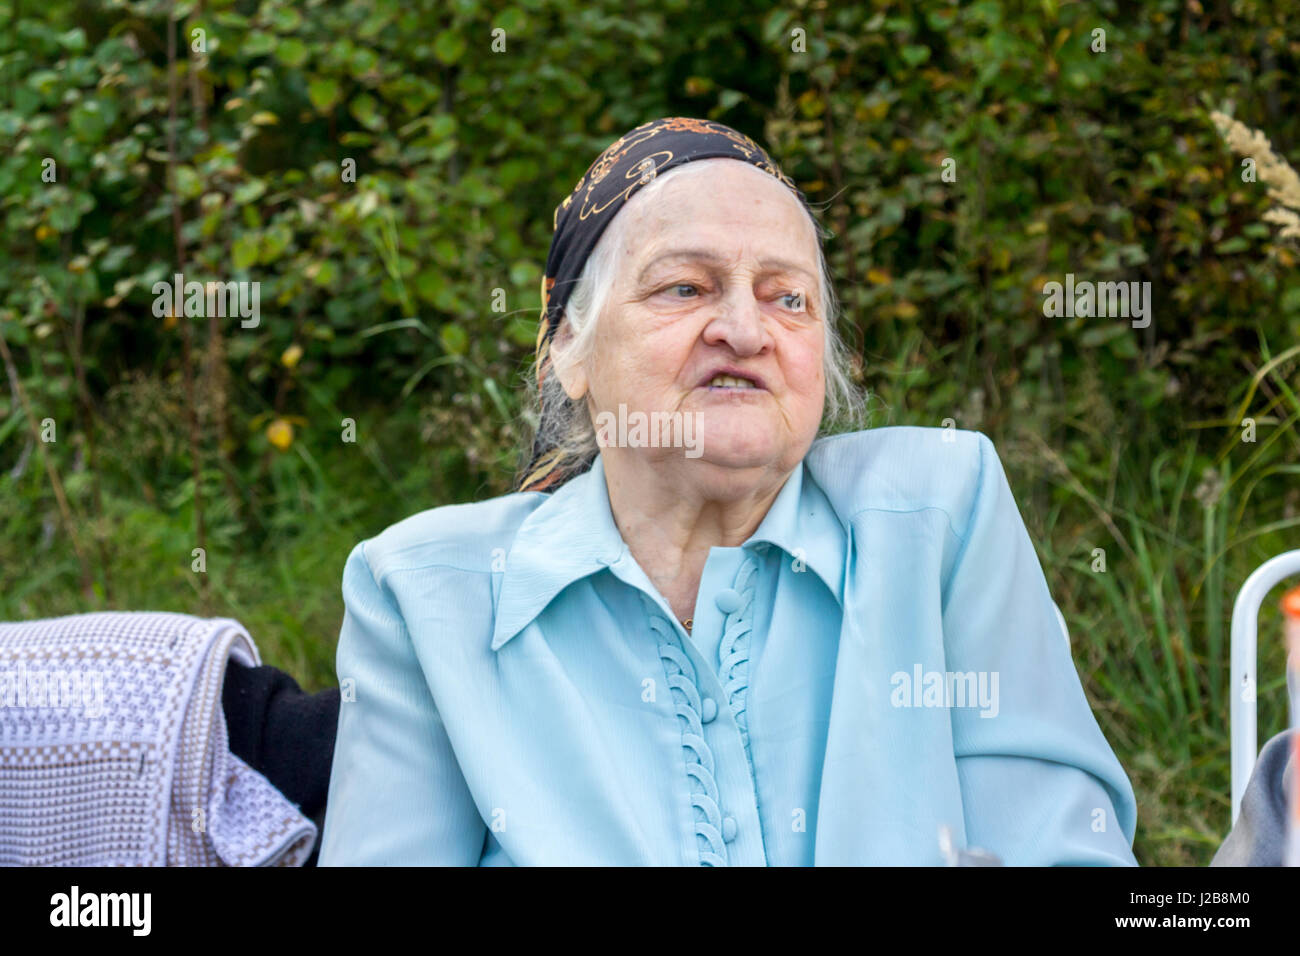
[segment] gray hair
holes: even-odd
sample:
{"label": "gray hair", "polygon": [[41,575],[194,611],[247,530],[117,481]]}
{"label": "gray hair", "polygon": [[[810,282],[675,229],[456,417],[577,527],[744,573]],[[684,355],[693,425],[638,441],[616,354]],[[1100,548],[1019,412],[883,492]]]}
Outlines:
{"label": "gray hair", "polygon": [[[615,216],[593,249],[567,301],[561,322],[568,324],[572,337],[562,356],[551,348],[552,371],[544,377],[540,396],[536,388],[529,388],[525,418],[533,424],[536,438],[546,447],[557,449],[565,460],[588,467],[600,450],[586,401],[569,399],[554,368],[562,363],[569,367],[586,362],[593,353],[597,321],[602,314],[617,273],[617,250],[621,247],[629,219],[625,208]],[[837,331],[838,306],[822,244],[831,235],[811,214],[808,218],[817,240],[819,267],[818,300],[825,330],[824,365],[825,401],[819,435],[865,427],[865,402],[863,393],[852,381],[847,350]],[[665,182],[679,176],[707,173],[712,163],[736,161],[720,158],[687,163],[673,168],[636,192],[628,202],[649,202],[656,199]],[[534,442],[529,442],[521,449],[526,464]],[[537,381],[537,370],[535,359],[528,380]]]}

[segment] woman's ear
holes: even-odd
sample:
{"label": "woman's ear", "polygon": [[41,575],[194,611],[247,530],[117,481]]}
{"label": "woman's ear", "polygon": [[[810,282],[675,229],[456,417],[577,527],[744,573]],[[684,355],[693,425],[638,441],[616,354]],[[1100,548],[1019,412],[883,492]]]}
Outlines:
{"label": "woman's ear", "polygon": [[551,342],[550,349],[553,374],[556,374],[569,399],[576,401],[586,395],[588,388],[587,377],[584,368],[566,361],[568,349],[572,347],[572,331],[568,321],[562,318],[559,326]]}

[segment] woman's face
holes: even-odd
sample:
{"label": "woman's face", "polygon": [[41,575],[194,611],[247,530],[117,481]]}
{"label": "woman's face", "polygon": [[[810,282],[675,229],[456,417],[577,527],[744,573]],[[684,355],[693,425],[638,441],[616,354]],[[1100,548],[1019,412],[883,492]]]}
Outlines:
{"label": "woman's face", "polygon": [[[615,283],[596,329],[592,359],[565,382],[570,398],[585,394],[600,438],[602,421],[615,425],[605,430],[602,455],[639,455],[648,462],[674,456],[732,469],[759,468],[788,472],[803,458],[818,432],[825,398],[823,363],[825,332],[818,302],[818,246],[811,220],[789,189],[767,173],[736,160],[714,160],[708,172],[666,181],[655,202],[627,205]],[[620,405],[627,421],[667,422],[680,412],[684,429],[694,426],[698,449],[634,446],[632,427],[625,432],[630,440],[619,444]]]}

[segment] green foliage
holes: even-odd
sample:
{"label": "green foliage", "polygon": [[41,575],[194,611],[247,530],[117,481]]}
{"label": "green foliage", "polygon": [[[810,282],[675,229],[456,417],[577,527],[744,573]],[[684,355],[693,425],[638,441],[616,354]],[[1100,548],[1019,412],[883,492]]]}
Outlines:
{"label": "green foliage", "polygon": [[[245,621],[269,659],[318,688],[331,680],[341,567],[352,544],[418,509],[509,491],[553,209],[607,142],[645,119],[672,114],[716,117],[760,139],[822,208],[843,322],[877,424],[956,424],[994,437],[1075,640],[1075,658],[1101,724],[1140,794],[1138,858],[1147,863],[1205,863],[1228,820],[1226,622],[1234,591],[1258,562],[1296,543],[1300,520],[1297,254],[1259,220],[1269,201],[1219,139],[1206,114],[1224,103],[1300,161],[1293,1],[1086,3],[881,0],[862,4],[520,0],[512,4],[214,0],[0,3],[0,325],[35,420],[54,419],[59,440],[37,444],[12,385],[0,394],[0,618],[22,618],[115,606],[225,613]],[[1089,279],[1151,281],[1155,314],[1145,330],[1115,319],[1045,317],[1041,287],[1071,272]],[[177,273],[180,244],[186,278],[260,282],[261,323],[155,316],[153,286]],[[1265,614],[1260,686],[1262,734],[1283,726],[1275,617]],[[201,517],[209,571],[205,582],[189,569]],[[59,475],[80,541],[70,538],[50,473]],[[169,83],[168,30],[175,31],[175,89]],[[1106,549],[1108,571],[1092,571],[1093,548]],[[1244,417],[1257,422],[1257,442],[1241,441]]]}

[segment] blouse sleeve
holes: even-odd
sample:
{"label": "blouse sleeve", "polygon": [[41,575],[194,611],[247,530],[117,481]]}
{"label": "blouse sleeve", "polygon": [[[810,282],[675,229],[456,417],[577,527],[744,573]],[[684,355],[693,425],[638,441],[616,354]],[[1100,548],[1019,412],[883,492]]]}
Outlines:
{"label": "blouse sleeve", "polygon": [[1131,847],[1136,825],[1136,804],[1131,785],[1091,712],[1037,557],[993,444],[979,433],[979,479],[972,509],[942,600],[946,655],[952,671],[982,673],[992,690],[993,708],[951,708],[954,748],[962,795],[967,844],[992,851],[1007,865],[1137,865]]}
{"label": "blouse sleeve", "polygon": [[345,611],[337,652],[337,673],[343,690],[319,865],[478,865],[487,829],[473,801],[400,613],[375,581],[365,555],[364,542],[355,547],[347,560],[343,580]]}

